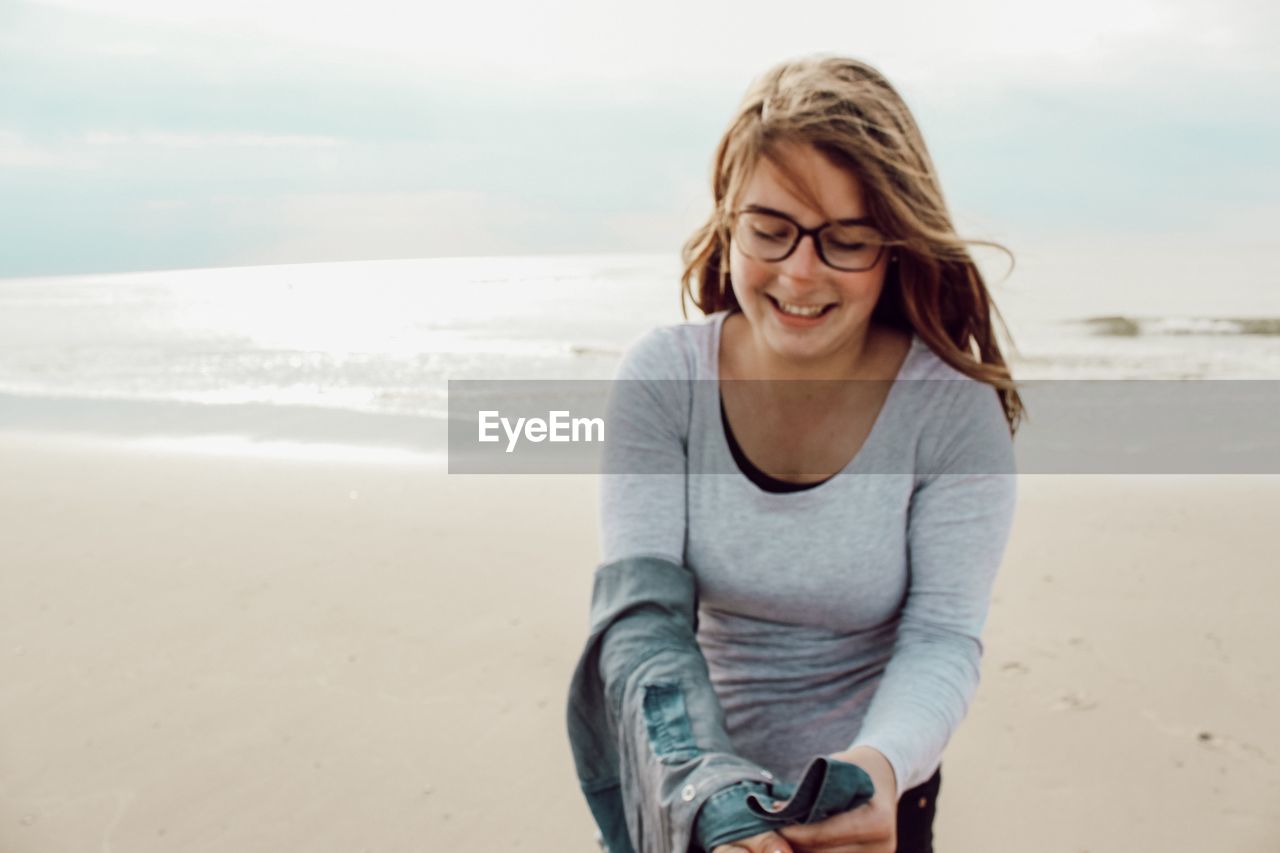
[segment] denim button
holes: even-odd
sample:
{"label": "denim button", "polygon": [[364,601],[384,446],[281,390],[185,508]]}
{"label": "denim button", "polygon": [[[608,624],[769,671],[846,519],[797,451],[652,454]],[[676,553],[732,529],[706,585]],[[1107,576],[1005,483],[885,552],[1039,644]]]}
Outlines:
{"label": "denim button", "polygon": [[691,784],[684,786],[681,793],[682,799],[686,802],[692,801],[696,794],[696,788]]}

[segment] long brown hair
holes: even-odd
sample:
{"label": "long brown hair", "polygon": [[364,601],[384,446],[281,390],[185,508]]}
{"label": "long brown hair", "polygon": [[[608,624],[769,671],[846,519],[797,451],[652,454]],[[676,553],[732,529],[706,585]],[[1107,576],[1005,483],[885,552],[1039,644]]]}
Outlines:
{"label": "long brown hair", "polygon": [[730,285],[727,257],[730,237],[727,219],[762,156],[787,173],[780,149],[789,144],[808,144],[861,181],[869,216],[894,247],[897,263],[889,265],[881,297],[872,315],[872,322],[914,332],[944,361],[965,375],[996,387],[1012,434],[1025,412],[997,339],[996,322],[1008,338],[1008,331],[969,252],[968,245],[988,245],[1012,256],[1003,246],[987,241],[961,239],[953,227],[925,141],[905,102],[879,71],[855,59],[815,57],[779,64],[753,84],[717,148],[711,177],[715,209],[684,245],[681,308],[687,318],[686,295],[705,314],[740,308]]}

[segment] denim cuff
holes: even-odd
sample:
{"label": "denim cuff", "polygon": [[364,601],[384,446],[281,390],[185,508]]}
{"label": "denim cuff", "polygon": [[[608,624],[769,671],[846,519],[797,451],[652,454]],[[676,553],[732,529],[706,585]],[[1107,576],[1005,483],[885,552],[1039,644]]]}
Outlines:
{"label": "denim cuff", "polygon": [[719,791],[708,798],[698,812],[693,835],[702,851],[710,851],[722,844],[759,834],[777,827],[777,822],[760,816],[748,808],[748,795],[753,794],[771,799],[774,786],[754,781],[741,781]]}
{"label": "denim cuff", "polygon": [[[717,792],[704,803],[696,819],[694,837],[706,852],[718,845],[748,837],[786,825],[818,822],[839,813],[859,807],[872,799],[875,788],[870,776],[859,766],[828,757],[815,757],[806,767],[798,784],[793,786],[777,782],[768,784],[752,781],[742,781]],[[777,810],[772,808],[773,801],[784,801]]]}

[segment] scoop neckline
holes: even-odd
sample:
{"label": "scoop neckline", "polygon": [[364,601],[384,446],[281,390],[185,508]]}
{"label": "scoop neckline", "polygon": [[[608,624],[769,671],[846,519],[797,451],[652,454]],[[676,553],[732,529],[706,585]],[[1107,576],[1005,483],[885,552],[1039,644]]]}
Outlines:
{"label": "scoop neckline", "polygon": [[920,340],[913,330],[910,334],[911,338],[908,350],[893,379],[889,390],[866,437],[857,451],[840,470],[809,488],[788,492],[773,492],[763,489],[742,471],[733,457],[729,446],[725,423],[718,410],[722,398],[720,392],[720,356],[723,325],[731,311],[718,312],[714,320],[710,361],[711,375],[715,389],[716,416],[713,420],[719,436],[719,449],[723,456],[727,456],[739,480],[758,495],[769,499],[795,500],[821,492],[846,475],[865,457],[867,448],[882,430],[881,425],[886,419],[886,413],[896,396],[899,381],[904,379]]}

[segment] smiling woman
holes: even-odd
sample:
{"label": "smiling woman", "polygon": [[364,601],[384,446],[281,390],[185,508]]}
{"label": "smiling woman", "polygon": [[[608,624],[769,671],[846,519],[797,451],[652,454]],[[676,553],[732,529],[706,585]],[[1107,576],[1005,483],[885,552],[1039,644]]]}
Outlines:
{"label": "smiling woman", "polygon": [[[592,613],[635,613],[595,629],[603,651],[598,677],[589,653],[576,681],[569,723],[582,785],[610,850],[929,853],[943,749],[963,717],[978,683],[982,628],[1012,519],[1015,492],[1011,437],[1022,408],[995,336],[995,311],[984,282],[950,220],[923,140],[901,97],[874,68],[852,59],[822,58],[781,64],[752,87],[719,146],[712,174],[713,212],[685,246],[684,289],[709,320],[658,328],[631,347],[619,368],[608,449],[601,486],[603,552]],[[637,705],[648,691],[675,685],[688,697],[674,723],[689,735],[678,759],[662,752]],[[823,812],[805,798],[819,790],[837,796],[839,807]],[[758,798],[792,801],[773,816],[754,807]],[[684,583],[680,569],[692,574],[691,597],[657,580]],[[814,779],[815,760],[834,776]],[[613,672],[639,673],[611,684]]]}

